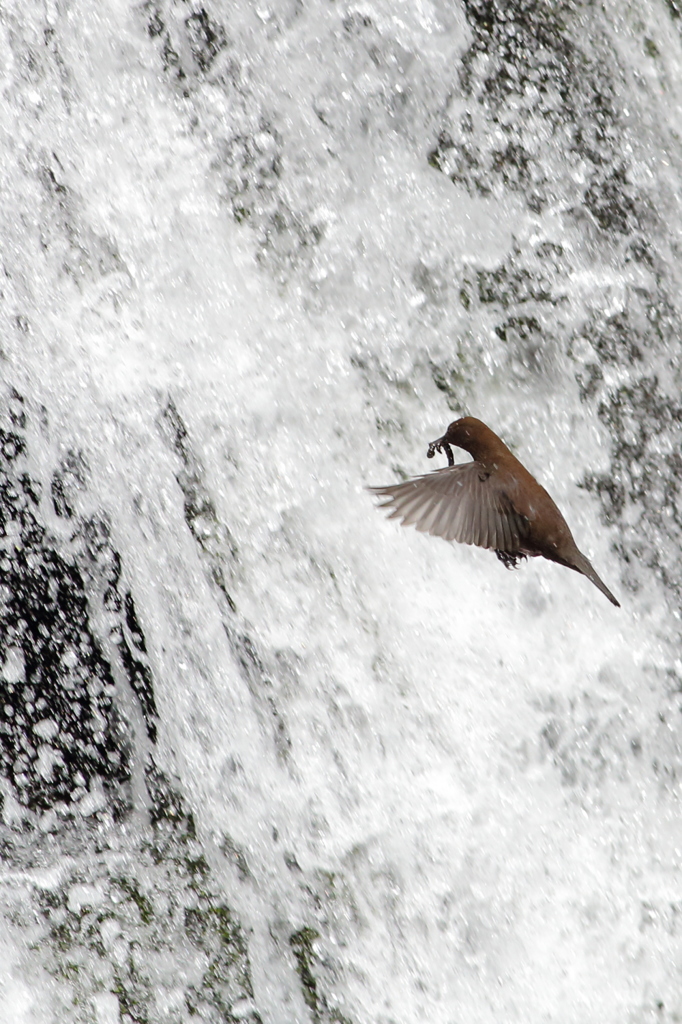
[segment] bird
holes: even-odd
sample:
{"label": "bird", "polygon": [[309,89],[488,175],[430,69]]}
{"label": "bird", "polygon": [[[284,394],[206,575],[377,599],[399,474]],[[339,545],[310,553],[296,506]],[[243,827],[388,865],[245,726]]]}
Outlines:
{"label": "bird", "polygon": [[[443,436],[428,444],[427,457],[432,459],[437,451],[447,454],[448,466],[395,484],[368,488],[384,500],[377,507],[392,509],[388,518],[401,520],[403,526],[415,524],[417,531],[441,538],[493,550],[507,568],[516,568],[521,559],[541,556],[584,575],[618,608],[619,602],[601,579],[588,559],[578,548],[565,520],[552,498],[495,433],[478,418],[467,415],[451,423]],[[475,461],[455,465],[451,445],[468,451]]]}

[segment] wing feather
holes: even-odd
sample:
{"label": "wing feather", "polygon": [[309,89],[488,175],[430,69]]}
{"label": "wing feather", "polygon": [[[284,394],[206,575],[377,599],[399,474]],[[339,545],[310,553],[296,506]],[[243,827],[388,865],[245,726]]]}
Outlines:
{"label": "wing feather", "polygon": [[500,524],[502,532],[502,540],[503,546],[496,550],[510,551],[514,550],[511,527],[507,517],[502,516],[500,519]]}
{"label": "wing feather", "polygon": [[498,544],[501,539],[504,544],[504,535],[503,526],[494,509],[488,507],[488,521],[489,527],[488,548],[494,549],[498,549]]}
{"label": "wing feather", "polygon": [[418,532],[428,532],[433,529],[434,524],[440,513],[442,500],[439,495],[431,502],[429,506],[425,511],[419,522],[415,525]]}
{"label": "wing feather", "polygon": [[485,548],[489,547],[489,543],[488,538],[489,534],[488,511],[486,506],[483,501],[482,489],[480,479],[478,482],[476,500],[476,514],[479,525],[478,545]]}
{"label": "wing feather", "polygon": [[484,546],[484,515],[483,517],[484,506],[481,499],[481,487],[479,479],[477,475],[474,479],[474,487],[471,501],[469,503],[471,511],[471,516],[474,527],[473,538],[473,543],[479,546]]}
{"label": "wing feather", "polygon": [[402,512],[403,519],[402,522],[403,525],[413,525],[418,522],[423,518],[424,510],[424,500],[416,500],[418,501],[413,501],[406,505]]}
{"label": "wing feather", "polygon": [[448,532],[449,538],[458,542],[462,542],[462,538],[465,534],[466,530],[466,525],[465,520],[467,513],[467,505],[463,502],[455,506],[452,512],[453,517],[451,526]]}
{"label": "wing feather", "polygon": [[411,493],[395,502],[395,511],[390,514],[388,518],[402,517],[406,525],[410,525],[406,521],[412,512],[422,507],[425,499],[423,494],[415,494]]}
{"label": "wing feather", "polygon": [[487,531],[485,547],[491,549],[496,549],[499,527],[493,508],[486,507],[485,512],[485,516],[487,527]]}
{"label": "wing feather", "polygon": [[450,519],[450,506],[447,500],[441,499],[438,508],[438,514],[435,518],[431,526],[434,536],[444,536],[446,535]]}
{"label": "wing feather", "polygon": [[477,531],[475,531],[475,526],[476,498],[475,494],[476,486],[476,479],[473,478],[470,485],[468,495],[462,498],[462,507],[460,535],[456,538],[458,542],[466,542],[465,538],[470,538],[469,542],[473,544],[477,544]]}
{"label": "wing feather", "polygon": [[441,535],[445,539],[449,541],[454,541],[459,531],[459,523],[462,511],[461,506],[455,505],[451,502],[445,502],[448,512],[448,517],[445,526]]}
{"label": "wing feather", "polygon": [[437,496],[435,500],[431,505],[428,514],[417,527],[420,532],[433,532],[436,523],[441,517],[444,510],[447,512],[448,502],[443,500],[441,496]]}
{"label": "wing feather", "polygon": [[482,465],[475,462],[446,468],[396,484],[370,489],[383,499],[379,507],[389,510],[388,518],[401,520],[403,525],[415,525],[417,530],[448,540],[511,552],[518,552],[529,527],[528,520],[514,509],[513,502],[501,488],[494,475],[490,476]]}

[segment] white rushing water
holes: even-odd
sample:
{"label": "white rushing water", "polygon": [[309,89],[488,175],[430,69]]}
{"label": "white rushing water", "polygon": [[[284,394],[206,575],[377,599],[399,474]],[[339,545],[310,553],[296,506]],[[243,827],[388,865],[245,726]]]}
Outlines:
{"label": "white rushing water", "polygon": [[[677,3],[610,4],[326,2],[50,2],[2,6],[2,419],[6,480],[36,490],[5,522],[2,640],[4,701],[0,969],[0,1018],[9,1024],[220,1021],[466,1024],[677,1021],[682,1013],[682,839],[677,476],[680,433],[678,271],[682,23]],[[365,487],[428,471],[426,444],[464,412],[488,421],[548,488],[623,609],[614,609],[586,579],[538,559],[511,574],[488,552],[445,544],[383,520]],[[40,618],[52,599],[66,614]]]}

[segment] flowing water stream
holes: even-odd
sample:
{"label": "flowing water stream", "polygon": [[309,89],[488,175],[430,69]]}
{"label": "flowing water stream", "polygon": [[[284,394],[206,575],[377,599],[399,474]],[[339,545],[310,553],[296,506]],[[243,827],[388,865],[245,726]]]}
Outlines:
{"label": "flowing water stream", "polygon": [[[8,1024],[546,1024],[666,1024],[682,1020],[682,341],[682,7],[677,0],[261,0],[46,0],[0,4],[0,794],[0,1019]],[[615,610],[586,579],[539,559],[511,574],[488,552],[445,544],[383,520],[364,487],[427,471],[426,444],[464,412],[488,421],[555,496],[578,541],[624,606]]]}

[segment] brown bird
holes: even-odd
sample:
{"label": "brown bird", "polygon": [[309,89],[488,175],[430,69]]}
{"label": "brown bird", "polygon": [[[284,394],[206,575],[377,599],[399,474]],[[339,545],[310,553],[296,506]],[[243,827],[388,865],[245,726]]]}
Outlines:
{"label": "brown bird", "polygon": [[[616,607],[621,606],[597,574],[589,561],[579,550],[561,513],[548,493],[525,468],[496,434],[481,421],[471,416],[452,422],[442,437],[430,443],[426,456],[432,458],[437,450],[447,453],[449,466],[401,483],[369,489],[387,499],[378,507],[394,509],[388,518],[400,518],[404,526],[415,524],[417,530],[445,539],[492,549],[507,568],[515,568],[520,558],[542,556],[585,575]],[[450,445],[462,448],[473,456],[474,462],[455,465]]]}

